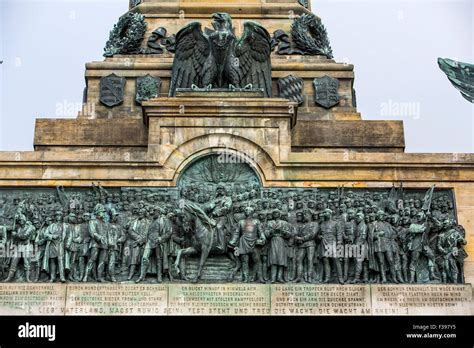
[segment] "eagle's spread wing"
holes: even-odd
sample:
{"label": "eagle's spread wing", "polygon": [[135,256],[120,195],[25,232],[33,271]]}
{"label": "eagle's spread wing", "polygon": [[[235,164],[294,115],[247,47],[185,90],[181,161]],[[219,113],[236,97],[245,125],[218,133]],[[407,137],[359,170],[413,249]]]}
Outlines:
{"label": "eagle's spread wing", "polygon": [[270,61],[271,47],[271,38],[267,30],[258,24],[253,22],[244,22],[244,32],[242,36],[235,46],[235,55],[230,63],[230,79],[233,84],[242,88],[250,84],[255,88],[263,88],[265,97],[272,97],[271,59]]}
{"label": "eagle's spread wing", "polygon": [[455,88],[459,90],[464,98],[474,104],[474,65],[469,64],[455,61],[450,59],[445,59],[439,58],[438,62],[441,69],[446,75]]}
{"label": "eagle's spread wing", "polygon": [[203,70],[202,68],[210,52],[210,45],[208,40],[202,32],[200,22],[192,22],[180,30],[176,35],[176,44],[175,55],[173,63],[169,94],[171,96],[175,96],[176,88],[190,88],[193,84],[201,86]]}

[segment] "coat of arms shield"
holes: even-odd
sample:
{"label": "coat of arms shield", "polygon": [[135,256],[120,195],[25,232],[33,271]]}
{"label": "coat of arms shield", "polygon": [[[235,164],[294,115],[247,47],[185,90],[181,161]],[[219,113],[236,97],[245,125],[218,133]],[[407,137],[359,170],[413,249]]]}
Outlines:
{"label": "coat of arms shield", "polygon": [[113,107],[118,105],[122,103],[124,99],[124,90],[126,79],[123,77],[118,76],[114,74],[112,74],[105,77],[102,77],[100,81],[100,102],[109,107]]}
{"label": "coat of arms shield", "polygon": [[293,75],[289,75],[278,79],[278,85],[281,98],[282,97],[298,103],[299,106],[304,103],[304,94],[303,96],[304,83],[303,79]]}
{"label": "coat of arms shield", "polygon": [[137,78],[136,85],[136,100],[140,105],[143,101],[147,101],[151,99],[159,96],[160,92],[161,85],[162,83],[160,78],[152,76],[148,74],[148,75],[141,77]]}
{"label": "coat of arms shield", "polygon": [[335,106],[340,103],[340,98],[338,93],[339,85],[339,80],[326,75],[322,77],[314,79],[313,83],[315,90],[315,103],[327,109],[329,109]]}

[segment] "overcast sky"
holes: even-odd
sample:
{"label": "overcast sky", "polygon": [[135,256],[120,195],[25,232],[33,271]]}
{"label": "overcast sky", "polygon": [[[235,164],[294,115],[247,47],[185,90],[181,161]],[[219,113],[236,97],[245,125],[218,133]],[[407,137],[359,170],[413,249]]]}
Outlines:
{"label": "overcast sky", "polygon": [[[473,33],[474,29],[474,0],[312,0],[313,11],[322,18],[328,30],[336,60],[355,64],[358,108],[365,120],[404,120],[407,152],[474,152],[474,117],[473,106],[461,97],[437,66],[437,58],[441,56],[474,63]],[[128,9],[128,0],[0,0],[0,58],[3,62],[0,66],[0,150],[32,150],[34,118],[43,117],[60,118],[73,117],[82,100],[85,63],[102,59],[103,48],[113,24]]]}

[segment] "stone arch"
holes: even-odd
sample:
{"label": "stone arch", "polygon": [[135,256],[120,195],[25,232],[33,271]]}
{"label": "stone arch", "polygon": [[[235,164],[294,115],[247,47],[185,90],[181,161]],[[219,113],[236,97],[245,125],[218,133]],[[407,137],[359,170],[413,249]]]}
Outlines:
{"label": "stone arch", "polygon": [[173,185],[177,184],[180,174],[194,161],[204,156],[223,152],[240,156],[245,156],[247,163],[255,172],[259,178],[262,186],[265,186],[270,176],[270,171],[275,167],[275,163],[268,153],[259,145],[243,137],[231,134],[221,133],[213,133],[199,136],[185,142],[173,150],[163,163],[166,168],[174,171],[173,180]]}
{"label": "stone arch", "polygon": [[[261,177],[254,167],[246,161],[234,161],[234,159],[238,159],[239,154],[229,152],[221,153],[209,152],[211,153],[204,154],[193,159],[183,167],[179,174],[176,181],[178,188],[188,180],[195,181],[203,179],[203,176],[207,179],[210,184],[227,183],[254,183],[262,187]],[[213,175],[207,170],[211,164],[216,171]],[[203,171],[208,173],[203,175]],[[223,175],[219,178],[219,174]]]}

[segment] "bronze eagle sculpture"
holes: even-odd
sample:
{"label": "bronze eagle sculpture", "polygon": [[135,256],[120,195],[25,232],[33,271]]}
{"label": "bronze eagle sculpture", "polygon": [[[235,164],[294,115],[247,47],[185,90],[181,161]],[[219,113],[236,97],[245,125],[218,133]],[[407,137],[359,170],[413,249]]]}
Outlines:
{"label": "bronze eagle sculpture", "polygon": [[244,22],[244,33],[239,40],[235,35],[230,14],[225,13],[214,13],[212,23],[213,29],[206,28],[203,33],[200,22],[189,23],[176,34],[176,47],[172,70],[169,95],[174,97],[178,88],[190,88],[194,87],[203,88],[255,88],[262,89],[265,97],[272,97],[271,63],[270,56],[272,49],[272,42],[268,31],[260,25],[254,22]]}

